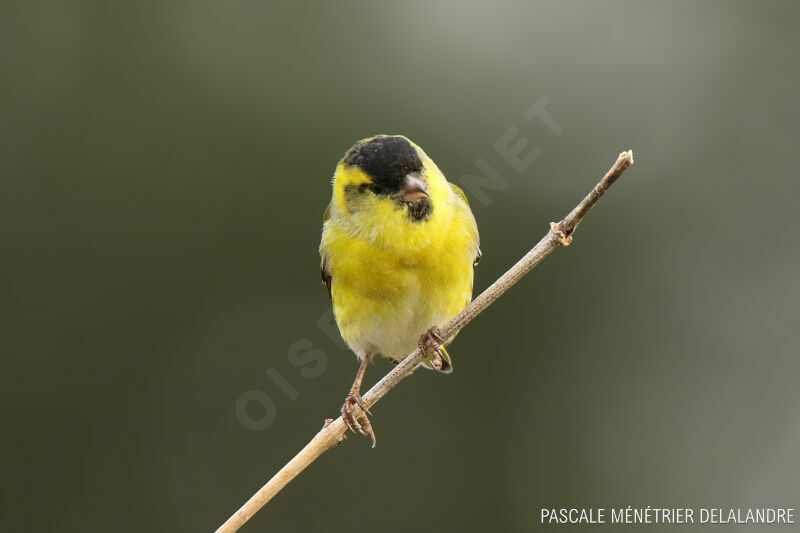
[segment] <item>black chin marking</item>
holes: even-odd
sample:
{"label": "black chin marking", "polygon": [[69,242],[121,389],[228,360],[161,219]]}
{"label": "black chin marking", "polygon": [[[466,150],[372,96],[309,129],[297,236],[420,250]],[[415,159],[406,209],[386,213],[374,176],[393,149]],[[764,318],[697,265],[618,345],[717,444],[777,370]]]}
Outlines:
{"label": "black chin marking", "polygon": [[433,206],[431,201],[428,197],[414,202],[407,203],[401,201],[401,205],[407,206],[409,218],[415,222],[423,222],[428,220],[432,216]]}

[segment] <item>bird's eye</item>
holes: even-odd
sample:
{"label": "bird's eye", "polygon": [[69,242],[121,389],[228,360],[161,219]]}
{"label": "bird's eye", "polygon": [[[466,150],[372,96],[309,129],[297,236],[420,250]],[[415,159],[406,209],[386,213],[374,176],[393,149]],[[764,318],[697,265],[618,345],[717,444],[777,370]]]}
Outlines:
{"label": "bird's eye", "polygon": [[368,190],[377,195],[381,193],[383,189],[379,185],[372,183],[364,183],[359,186],[358,190],[361,194]]}

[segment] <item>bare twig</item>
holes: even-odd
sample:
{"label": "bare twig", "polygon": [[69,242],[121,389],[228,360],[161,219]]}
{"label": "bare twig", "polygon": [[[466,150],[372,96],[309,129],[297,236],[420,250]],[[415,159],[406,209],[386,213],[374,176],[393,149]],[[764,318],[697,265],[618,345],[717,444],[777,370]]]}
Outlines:
{"label": "bare twig", "polygon": [[[550,230],[526,255],[467,306],[464,310],[439,329],[442,338],[450,338],[490,305],[557,247],[570,245],[575,229],[602,195],[633,162],[632,150],[620,154],[616,162],[589,194],[560,222],[551,224]],[[343,441],[347,427],[340,417],[333,421],[326,421],[325,425],[310,442],[218,529],[217,533],[235,532],[304,469],[326,451]],[[425,356],[418,348],[406,357],[362,397],[367,407],[371,407],[402,379],[411,374]]]}

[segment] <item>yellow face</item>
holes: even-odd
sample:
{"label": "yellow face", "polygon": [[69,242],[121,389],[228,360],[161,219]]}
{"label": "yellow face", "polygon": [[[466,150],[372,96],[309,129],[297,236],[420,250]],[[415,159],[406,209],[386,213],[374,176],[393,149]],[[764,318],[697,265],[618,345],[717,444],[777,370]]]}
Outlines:
{"label": "yellow face", "polygon": [[438,169],[421,149],[405,137],[380,135],[359,141],[345,155],[338,165],[334,177],[334,208],[340,215],[352,215],[363,219],[370,217],[372,223],[391,220],[420,223],[430,220],[436,210],[437,195],[441,198],[439,181],[445,181]]}
{"label": "yellow face", "polygon": [[361,210],[367,207],[365,204],[370,198],[377,200],[374,195],[370,196],[363,194],[354,194],[357,193],[363,193],[365,188],[369,188],[373,180],[360,168],[347,166],[341,161],[337,166],[334,178],[334,194],[336,203],[344,210],[351,213]]}

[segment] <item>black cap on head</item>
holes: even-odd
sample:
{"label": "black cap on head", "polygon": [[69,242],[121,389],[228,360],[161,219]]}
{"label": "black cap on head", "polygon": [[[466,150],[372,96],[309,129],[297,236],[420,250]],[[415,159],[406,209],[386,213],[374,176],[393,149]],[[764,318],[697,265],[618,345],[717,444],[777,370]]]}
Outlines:
{"label": "black cap on head", "polygon": [[345,155],[344,164],[348,166],[358,166],[372,178],[373,183],[387,191],[399,191],[403,177],[412,172],[420,172],[423,167],[422,162],[415,148],[403,136],[389,136],[379,135],[352,147]]}

